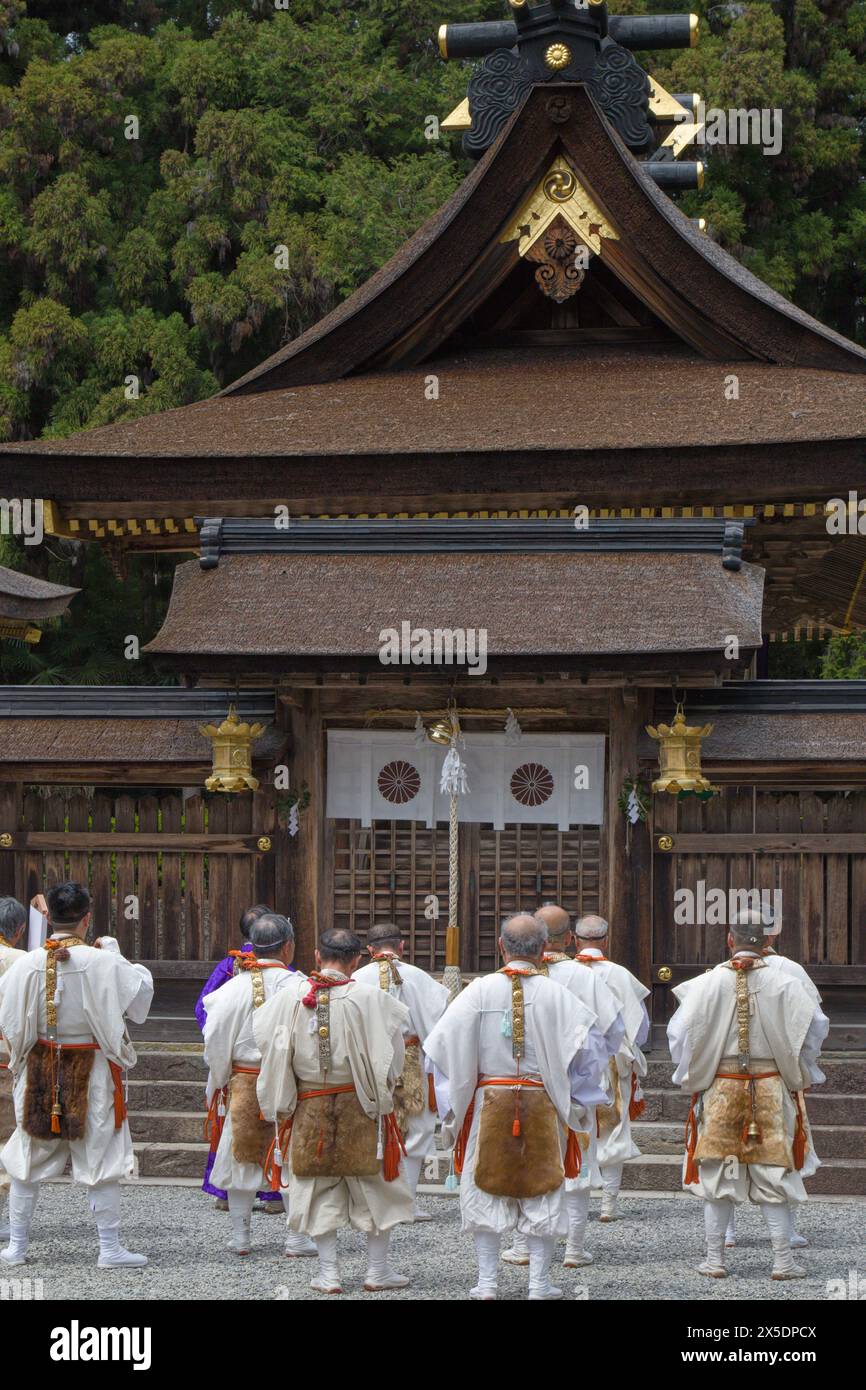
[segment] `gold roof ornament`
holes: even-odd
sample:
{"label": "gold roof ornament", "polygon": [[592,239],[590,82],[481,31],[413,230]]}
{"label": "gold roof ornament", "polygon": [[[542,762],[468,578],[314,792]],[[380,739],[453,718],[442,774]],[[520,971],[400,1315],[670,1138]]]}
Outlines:
{"label": "gold roof ornament", "polygon": [[500,237],[501,244],[517,239],[519,254],[524,258],[558,215],[565,220],[583,243],[595,254],[600,254],[603,239],[619,240],[618,233],[563,156],[557,156],[542,179],[537,183],[529,196],[509,222]]}
{"label": "gold roof ornament", "polygon": [[645,726],[651,737],[659,742],[659,776],[652,784],[652,791],[680,795],[694,794],[705,801],[718,791],[703,775],[701,765],[701,741],[712,731],[713,725],[693,726],[687,725],[682,701],[677,703],[672,725]]}
{"label": "gold roof ornament", "polygon": [[199,731],[212,742],[213,771],[204,784],[208,791],[227,793],[254,791],[258,789],[259,783],[252,773],[252,742],[264,732],[264,724],[240,722],[235,705],[231,703],[227,716],[218,726],[213,724],[199,725]]}

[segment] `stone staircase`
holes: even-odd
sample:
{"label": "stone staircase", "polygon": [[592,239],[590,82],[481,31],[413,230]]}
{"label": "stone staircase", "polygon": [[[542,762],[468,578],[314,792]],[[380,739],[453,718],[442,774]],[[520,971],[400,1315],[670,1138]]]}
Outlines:
{"label": "stone staircase", "polygon": [[[129,1077],[129,1113],[139,1180],[190,1183],[201,1180],[207,1151],[203,1138],[205,1069],[199,1044],[138,1043],[138,1064]],[[813,1195],[866,1196],[866,1055],[826,1054],[821,1063],[828,1080],[808,1097],[808,1110],[822,1166],[807,1185]],[[645,1084],[646,1111],[634,1128],[642,1157],[625,1165],[623,1189],[679,1192],[684,1128],[689,1098],[670,1086],[671,1064],[667,1058],[652,1058]],[[421,1178],[429,1190],[437,1190],[448,1171],[447,1160],[440,1154],[435,1177],[431,1170]]]}

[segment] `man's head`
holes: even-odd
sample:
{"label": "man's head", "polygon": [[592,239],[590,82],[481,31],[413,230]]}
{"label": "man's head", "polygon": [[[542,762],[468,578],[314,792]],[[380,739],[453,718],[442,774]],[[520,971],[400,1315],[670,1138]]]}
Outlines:
{"label": "man's head", "polygon": [[603,949],[606,943],[609,932],[609,926],[606,920],[596,914],[588,914],[579,918],[575,924],[574,933],[575,937],[579,943]]}
{"label": "man's head", "polygon": [[347,976],[352,974],[357,967],[363,951],[362,943],[357,935],[348,929],[331,927],[326,929],[321,933],[315,954],[317,965],[320,970],[334,969]]}
{"label": "man's head", "polygon": [[22,936],[27,920],[27,913],[22,904],[12,897],[2,897],[0,901],[0,941],[9,946],[16,946]]}
{"label": "man's head", "polygon": [[374,957],[381,952],[392,952],[402,958],[404,946],[401,930],[394,923],[383,923],[372,926],[367,935],[366,943],[369,954]]}
{"label": "man's head", "polygon": [[728,948],[733,955],[741,951],[760,953],[767,942],[767,924],[761,910],[747,909],[733,914],[727,939]]}
{"label": "man's head", "polygon": [[239,927],[240,936],[243,941],[251,941],[251,930],[255,922],[264,915],[271,913],[271,909],[264,905],[259,904],[246,909],[240,918]]}
{"label": "man's head", "polygon": [[536,915],[547,927],[549,947],[556,951],[565,951],[573,940],[573,935],[569,916],[565,909],[556,904],[548,903],[539,908]]}
{"label": "man's head", "polygon": [[249,940],[257,957],[279,959],[288,966],[294,958],[295,941],[293,926],[288,918],[272,912],[264,912],[253,921],[250,928]]}
{"label": "man's head", "polygon": [[499,949],[506,962],[517,959],[540,964],[548,937],[547,924],[537,916],[529,913],[518,913],[506,919],[502,927],[499,942]]}
{"label": "man's head", "polygon": [[52,930],[65,929],[71,934],[84,936],[90,923],[91,907],[90,895],[86,887],[76,882],[65,882],[50,888],[45,895],[48,909],[49,926]]}

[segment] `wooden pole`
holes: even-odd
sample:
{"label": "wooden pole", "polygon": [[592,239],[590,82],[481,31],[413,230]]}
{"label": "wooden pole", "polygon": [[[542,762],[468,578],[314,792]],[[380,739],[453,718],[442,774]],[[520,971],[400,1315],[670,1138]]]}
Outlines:
{"label": "wooden pole", "polygon": [[296,960],[301,969],[308,970],[314,967],[314,951],[320,931],[329,923],[320,920],[321,884],[325,868],[324,853],[325,780],[323,727],[317,690],[306,690],[300,705],[291,709],[292,752],[289,761],[291,789],[299,794],[305,783],[310,793],[309,806],[300,813],[298,833],[295,837],[281,836],[286,901],[278,906],[292,918],[296,937]]}
{"label": "wooden pole", "polygon": [[642,821],[630,827],[617,803],[626,777],[635,777],[638,772],[638,742],[642,728],[649,719],[651,693],[627,688],[611,691],[607,792],[607,856],[608,884],[606,917],[610,924],[610,951],[612,956],[648,985],[652,957],[651,884],[651,849],[648,825]]}

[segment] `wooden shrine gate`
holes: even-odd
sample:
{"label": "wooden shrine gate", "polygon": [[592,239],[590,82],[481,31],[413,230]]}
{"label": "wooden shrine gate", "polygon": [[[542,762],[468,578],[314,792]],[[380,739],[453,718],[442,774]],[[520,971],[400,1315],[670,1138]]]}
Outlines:
{"label": "wooden shrine gate", "polygon": [[783,921],[781,951],[806,966],[825,1000],[825,1009],[833,1021],[832,1046],[865,1046],[866,1037],[866,791],[808,791],[729,786],[709,801],[656,796],[653,808],[653,925],[652,974],[654,1022],[665,1023],[675,1004],[670,987],[724,958],[727,932],[724,926],[703,924],[678,925],[675,921],[675,889],[689,889],[696,895],[702,890],[759,889],[780,890]]}
{"label": "wooden shrine gate", "polygon": [[234,798],[185,793],[179,788],[120,791],[110,788],[25,788],[0,785],[0,828],[13,839],[11,846],[0,848],[0,894],[12,894],[26,904],[34,895],[55,883],[73,878],[87,884],[93,897],[94,932],[116,935],[125,954],[151,962],[219,959],[235,941],[240,914],[254,902],[273,903],[278,889],[280,851],[286,833],[277,827],[272,797],[266,793]]}
{"label": "wooden shrine gate", "polygon": [[[462,966],[468,972],[496,969],[496,944],[502,919],[517,910],[537,908],[544,901],[561,902],[572,915],[600,910],[602,835],[599,826],[576,827],[561,833],[553,826],[509,825],[497,832],[489,825],[465,824],[460,827],[460,911]],[[375,921],[395,921],[405,933],[410,958],[425,969],[442,969],[448,910],[448,826],[443,824],[430,829],[414,821],[378,821],[365,828],[356,820],[329,821],[328,837],[332,845],[333,921],[363,935]]]}

